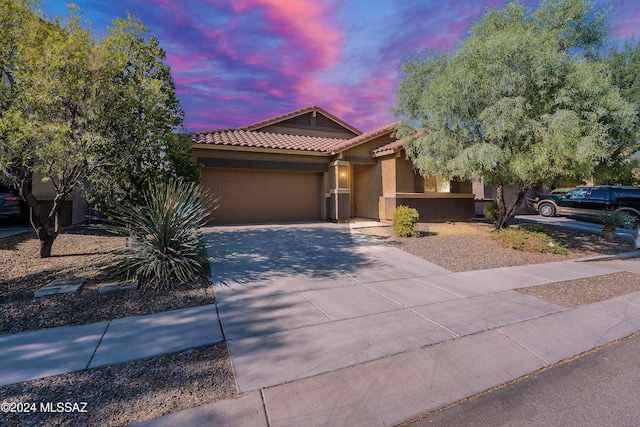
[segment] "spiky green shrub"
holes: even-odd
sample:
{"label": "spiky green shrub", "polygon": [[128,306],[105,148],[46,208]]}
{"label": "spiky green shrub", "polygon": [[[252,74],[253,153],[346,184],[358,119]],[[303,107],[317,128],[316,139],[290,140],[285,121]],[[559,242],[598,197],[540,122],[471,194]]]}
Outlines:
{"label": "spiky green shrub", "polygon": [[420,234],[416,228],[416,224],[419,219],[419,215],[416,209],[401,205],[402,206],[398,206],[394,214],[393,223],[394,231],[397,236],[404,237],[418,237]]}
{"label": "spiky green shrub", "polygon": [[619,211],[607,210],[608,211],[603,211],[598,214],[598,218],[604,225],[603,231],[608,232],[615,232],[617,228],[624,228],[631,229],[635,227],[635,218],[629,214],[623,211]]}
{"label": "spiky green shrub", "polygon": [[122,281],[137,280],[140,288],[165,288],[192,280],[206,264],[206,250],[200,228],[206,224],[211,203],[209,198],[197,184],[178,180],[170,180],[169,182],[151,184],[142,204],[138,206],[127,203],[115,203],[114,210],[119,213],[115,229],[130,236],[126,246],[118,252],[118,261],[104,270],[109,278]]}

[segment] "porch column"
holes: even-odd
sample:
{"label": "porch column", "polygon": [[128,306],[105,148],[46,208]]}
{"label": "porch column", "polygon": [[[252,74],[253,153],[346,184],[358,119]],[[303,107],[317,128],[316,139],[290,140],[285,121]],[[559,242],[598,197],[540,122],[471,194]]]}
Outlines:
{"label": "porch column", "polygon": [[351,211],[350,206],[350,199],[351,195],[349,178],[350,174],[349,167],[349,162],[341,160],[336,160],[330,164],[329,172],[330,176],[330,219],[339,222],[348,222],[349,220]]}

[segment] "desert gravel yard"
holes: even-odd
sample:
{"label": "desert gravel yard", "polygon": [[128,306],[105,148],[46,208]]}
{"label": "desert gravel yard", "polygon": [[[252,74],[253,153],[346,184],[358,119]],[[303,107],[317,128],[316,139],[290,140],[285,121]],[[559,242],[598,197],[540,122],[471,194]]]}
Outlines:
{"label": "desert gravel yard", "polygon": [[[80,324],[207,304],[215,303],[210,276],[204,275],[195,283],[169,291],[127,291],[115,294],[99,294],[96,289],[100,283],[99,268],[113,259],[112,251],[123,246],[126,239],[89,227],[83,227],[59,236],[53,247],[53,257],[43,260],[38,258],[38,242],[31,234],[0,239],[0,335],[56,326]],[[31,402],[88,401],[90,413],[53,416],[49,414],[24,414],[3,419],[7,425],[57,425],[62,426],[93,425],[118,426],[158,417],[164,414],[235,396],[237,392],[226,343],[208,347],[0,387],[0,402]],[[395,238],[390,227],[379,227],[359,230],[380,240],[455,272],[558,261],[595,255],[620,253],[634,250],[633,242],[606,236],[598,236],[573,230],[549,229],[553,238],[567,248],[567,255],[522,251],[501,246],[488,223],[419,224],[420,238]],[[631,273],[618,273],[609,275],[524,289],[519,291],[568,307],[573,307],[640,290],[640,275]],[[35,299],[32,293],[52,279],[84,276],[86,284],[78,294],[59,295]]]}
{"label": "desert gravel yard", "polygon": [[394,236],[392,227],[376,227],[359,229],[358,231],[365,233],[410,253],[454,272],[458,272],[561,261],[597,255],[614,254],[636,250],[631,240],[593,234],[575,230],[546,226],[551,235],[567,249],[568,255],[562,255],[546,252],[531,252],[504,248],[495,238],[492,225],[478,222],[456,222],[454,223],[419,223],[417,227],[422,236],[418,238],[402,238]]}
{"label": "desert gravel yard", "polygon": [[[98,287],[106,281],[100,278],[99,269],[115,257],[111,252],[125,245],[125,238],[94,227],[82,227],[58,236],[53,245],[52,257],[44,259],[39,258],[39,241],[30,233],[0,239],[0,334],[13,333],[52,327],[84,324],[176,309],[211,304],[215,302],[210,276],[204,273],[194,282],[175,290],[153,291],[134,290],[110,294],[98,294]],[[34,292],[54,279],[64,279],[73,277],[86,278],[85,284],[77,294],[57,295],[34,299]]]}

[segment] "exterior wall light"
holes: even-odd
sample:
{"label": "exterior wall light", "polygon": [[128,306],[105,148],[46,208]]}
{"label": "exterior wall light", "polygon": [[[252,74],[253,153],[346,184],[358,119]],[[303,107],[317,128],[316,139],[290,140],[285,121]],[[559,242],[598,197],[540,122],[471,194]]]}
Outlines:
{"label": "exterior wall light", "polygon": [[337,166],[338,178],[338,188],[344,189],[348,189],[349,187],[349,168],[348,164],[343,164],[345,165],[339,165]]}

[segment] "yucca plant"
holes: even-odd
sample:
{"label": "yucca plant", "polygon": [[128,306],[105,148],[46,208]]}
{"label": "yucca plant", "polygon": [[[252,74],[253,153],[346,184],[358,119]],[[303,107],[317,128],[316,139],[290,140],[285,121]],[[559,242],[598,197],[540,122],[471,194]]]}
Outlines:
{"label": "yucca plant", "polygon": [[598,214],[598,218],[604,225],[603,232],[608,232],[615,233],[617,228],[624,228],[631,229],[636,226],[635,222],[635,218],[628,214],[623,211],[619,211],[607,210],[608,211],[603,211]]}
{"label": "yucca plant", "polygon": [[211,200],[197,184],[174,180],[168,182],[152,184],[141,205],[137,206],[119,202],[114,204],[114,211],[118,213],[117,225],[113,228],[130,237],[126,246],[118,252],[119,258],[116,263],[105,268],[106,276],[112,279],[124,281],[137,280],[140,288],[165,288],[192,280],[206,264],[206,252],[203,237],[199,229],[207,222]]}

